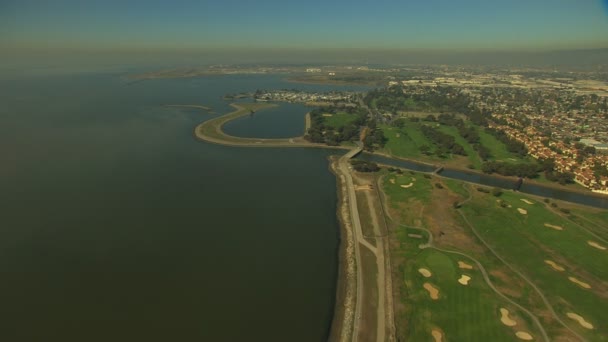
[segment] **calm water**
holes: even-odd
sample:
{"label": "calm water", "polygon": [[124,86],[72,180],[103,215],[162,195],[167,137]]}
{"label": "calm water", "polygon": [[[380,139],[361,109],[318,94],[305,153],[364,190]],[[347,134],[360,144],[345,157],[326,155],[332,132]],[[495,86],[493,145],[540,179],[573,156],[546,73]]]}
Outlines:
{"label": "calm water", "polygon": [[[118,74],[91,74],[59,75],[0,80],[0,215],[2,222],[0,229],[0,341],[224,341],[247,340],[280,341],[321,341],[326,339],[333,311],[338,243],[335,182],[325,159],[330,152],[319,150],[242,149],[217,146],[195,141],[191,134],[195,124],[213,116],[193,110],[183,111],[165,108],[163,104],[198,104],[211,106],[218,114],[231,110],[220,97],[226,93],[281,88],[315,89],[287,83],[276,76],[232,76],[177,80],[155,80],[128,85]],[[285,129],[302,132],[302,119],[281,122]],[[234,127],[244,134],[267,134],[249,129]],[[287,111],[297,117],[303,113],[296,109]]]}
{"label": "calm water", "polygon": [[[608,209],[608,197],[592,193],[586,194],[526,183],[525,179],[523,184],[519,190],[524,193],[576,203],[594,207]],[[506,189],[514,189],[518,178],[497,177],[490,175],[454,170],[446,169],[441,172],[441,176],[445,177],[488,186],[498,187]],[[384,164],[421,172],[432,172],[437,168],[429,165],[415,163],[404,160],[393,159],[377,155],[373,155],[366,153],[362,153],[358,158]]]}
{"label": "calm water", "polygon": [[224,125],[224,130],[227,134],[242,137],[279,138],[287,138],[304,135],[305,114],[312,109],[301,104],[281,103],[279,107],[265,109],[250,115],[244,116],[229,122]]}

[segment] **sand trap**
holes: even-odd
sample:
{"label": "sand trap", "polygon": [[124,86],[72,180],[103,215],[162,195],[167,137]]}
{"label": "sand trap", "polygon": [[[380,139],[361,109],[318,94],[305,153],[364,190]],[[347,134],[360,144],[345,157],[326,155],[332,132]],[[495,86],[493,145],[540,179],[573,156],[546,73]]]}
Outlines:
{"label": "sand trap", "polygon": [[562,229],[563,231],[563,227],[554,225],[547,223],[545,223],[544,226],[550,228],[561,231]]}
{"label": "sand trap", "polygon": [[508,310],[504,308],[500,308],[501,318],[501,322],[505,325],[511,327],[516,325],[518,323],[509,317],[509,312]]}
{"label": "sand trap", "polygon": [[332,114],[322,114],[323,117],[331,117],[334,115]]}
{"label": "sand trap", "polygon": [[418,268],[418,272],[423,276],[426,278],[428,278],[432,276],[432,274],[429,270],[424,268],[420,268],[419,270]]}
{"label": "sand trap", "polygon": [[516,331],[516,335],[519,339],[523,340],[527,340],[528,341],[533,340],[533,336],[528,333],[523,331],[518,331],[517,333]]}
{"label": "sand trap", "polygon": [[520,214],[525,215],[527,214],[527,210],[521,208],[517,208],[517,210],[518,210]]}
{"label": "sand trap", "polygon": [[399,185],[403,188],[409,188],[413,186],[413,183],[410,183],[406,185]]}
{"label": "sand trap", "polygon": [[473,266],[462,261],[458,261],[458,264],[459,268],[464,269],[473,269]]}
{"label": "sand trap", "polygon": [[526,199],[522,199],[520,200],[528,204],[534,204],[534,202],[532,202]]}
{"label": "sand trap", "polygon": [[355,186],[355,190],[373,190],[373,189],[372,185],[367,184],[365,185],[359,185]]}
{"label": "sand trap", "polygon": [[408,237],[416,238],[418,239],[422,239],[423,237],[422,235],[416,234],[408,234]]}
{"label": "sand trap", "polygon": [[577,278],[572,277],[568,277],[568,278],[571,282],[575,283],[580,286],[586,289],[590,289],[591,287],[590,285],[577,279]]}
{"label": "sand trap", "polygon": [[439,290],[429,283],[424,283],[423,286],[429,293],[431,299],[436,300],[439,298]]}
{"label": "sand trap", "polygon": [[440,331],[436,329],[433,329],[431,333],[432,333],[433,339],[434,337],[435,342],[442,342],[443,340],[443,333]]}
{"label": "sand trap", "polygon": [[550,260],[545,260],[544,262],[552,267],[554,270],[562,272],[566,270],[561,266]]}
{"label": "sand trap", "polygon": [[392,178],[389,180],[391,184],[395,184],[395,180],[396,179]]}
{"label": "sand trap", "polygon": [[469,281],[470,281],[471,277],[466,275],[461,275],[460,279],[458,279],[458,282],[463,285],[467,286]]}
{"label": "sand trap", "polygon": [[606,250],[607,248],[603,246],[598,244],[598,243],[592,241],[588,241],[588,244],[593,247],[601,250]]}
{"label": "sand trap", "polygon": [[400,138],[401,135],[398,133],[396,134],[396,138]]}
{"label": "sand trap", "polygon": [[581,316],[574,313],[567,313],[567,316],[572,319],[578,321],[578,323],[582,326],[587,329],[594,329],[594,326],[590,323],[588,322],[582,317]]}

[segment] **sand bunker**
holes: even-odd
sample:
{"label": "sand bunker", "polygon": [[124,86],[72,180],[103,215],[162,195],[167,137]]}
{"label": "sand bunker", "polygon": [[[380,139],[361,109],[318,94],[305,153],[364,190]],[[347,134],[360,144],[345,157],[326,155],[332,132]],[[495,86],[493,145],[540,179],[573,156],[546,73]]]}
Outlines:
{"label": "sand bunker", "polygon": [[408,234],[408,237],[420,239],[424,238],[423,237],[423,236],[418,234]]}
{"label": "sand bunker", "polygon": [[458,279],[458,282],[463,285],[468,285],[469,280],[470,282],[471,277],[466,275],[461,275],[460,279]]}
{"label": "sand bunker", "polygon": [[440,331],[436,329],[433,329],[431,333],[432,333],[433,339],[434,337],[435,342],[442,342],[443,340],[443,333]]}
{"label": "sand bunker", "polygon": [[591,287],[590,285],[577,279],[577,278],[572,277],[568,277],[568,278],[571,282],[575,283],[580,286],[586,289],[590,289]]}
{"label": "sand bunker", "polygon": [[392,178],[389,180],[391,184],[395,184],[395,180],[396,179]]}
{"label": "sand bunker", "polygon": [[521,208],[517,208],[517,210],[518,210],[520,214],[525,215],[527,214],[527,210]]}
{"label": "sand bunker", "polygon": [[424,268],[420,268],[419,270],[418,268],[418,272],[425,277],[428,278],[432,276],[432,274],[429,270]]}
{"label": "sand bunker", "polygon": [[333,115],[334,114],[325,113],[327,114],[322,114],[323,117],[332,117]]}
{"label": "sand bunker", "polygon": [[528,341],[533,340],[533,336],[528,333],[523,331],[518,331],[517,333],[516,331],[516,335],[519,339],[523,340],[527,340]]}
{"label": "sand bunker", "polygon": [[545,223],[544,226],[550,228],[561,231],[562,229],[563,231],[563,227],[554,225],[547,223]]}
{"label": "sand bunker", "polygon": [[458,261],[458,264],[459,268],[464,269],[473,269],[473,266],[462,261]]}
{"label": "sand bunker", "polygon": [[522,199],[520,200],[528,204],[534,204],[534,202],[532,202],[526,199]]}
{"label": "sand bunker", "polygon": [[504,308],[500,308],[501,318],[501,322],[505,325],[511,327],[516,325],[518,323],[517,322],[510,318],[508,310]]}
{"label": "sand bunker", "polygon": [[439,290],[429,283],[424,283],[423,286],[429,293],[431,299],[436,300],[439,298]]}
{"label": "sand bunker", "polygon": [[584,318],[577,314],[573,313],[567,313],[567,316],[572,319],[578,321],[578,323],[582,326],[587,329],[594,329],[594,327],[591,323],[587,322]]}
{"label": "sand bunker", "polygon": [[607,248],[603,246],[598,244],[598,243],[592,241],[588,241],[588,244],[593,247],[601,250],[606,250]]}
{"label": "sand bunker", "polygon": [[373,190],[373,189],[372,185],[367,184],[365,185],[359,185],[355,186],[355,190]]}
{"label": "sand bunker", "polygon": [[409,188],[413,186],[413,183],[410,183],[406,185],[399,185],[403,188]]}
{"label": "sand bunker", "polygon": [[544,262],[552,267],[554,270],[562,272],[566,270],[561,266],[550,260],[545,260]]}
{"label": "sand bunker", "polygon": [[396,136],[396,138],[400,138],[401,135],[399,134],[401,133],[397,133]]}

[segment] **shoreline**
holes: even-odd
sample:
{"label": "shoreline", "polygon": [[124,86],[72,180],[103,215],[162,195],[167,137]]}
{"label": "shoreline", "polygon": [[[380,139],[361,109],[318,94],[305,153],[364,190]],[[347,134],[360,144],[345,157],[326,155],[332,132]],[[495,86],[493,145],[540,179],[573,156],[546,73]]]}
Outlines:
{"label": "shoreline", "polygon": [[[354,334],[354,329],[357,289],[357,266],[355,260],[355,247],[354,234],[348,204],[347,188],[344,176],[340,173],[338,164],[340,156],[328,156],[329,170],[336,177],[337,207],[337,215],[339,226],[338,264],[335,288],[335,298],[331,322],[328,333],[328,341],[343,342],[351,341]],[[232,136],[225,133],[221,128],[228,122],[248,114],[254,109],[250,106],[234,104],[230,104],[236,111],[202,122],[194,128],[194,135],[196,139],[207,142],[226,146],[241,147],[279,147],[322,148],[340,150],[351,150],[351,147],[343,146],[330,146],[323,144],[312,143],[305,140],[304,136],[282,139],[245,138]],[[276,106],[272,104],[265,103],[255,106],[255,111]],[[307,114],[305,118],[305,129],[309,126],[311,117]]]}
{"label": "shoreline", "polygon": [[229,105],[236,109],[232,112],[203,122],[197,125],[194,130],[194,136],[199,140],[220,145],[240,147],[297,147],[320,148],[349,150],[349,147],[341,146],[330,146],[323,144],[313,143],[306,140],[304,136],[300,136],[289,138],[246,138],[228,135],[222,129],[225,124],[230,121],[249,114],[253,111],[257,111],[274,107],[278,105],[265,103],[261,104],[256,103],[243,105],[233,103]]}
{"label": "shoreline", "polygon": [[[331,322],[328,333],[328,341],[350,341],[356,337],[357,310],[360,306],[359,302],[359,272],[356,264],[357,252],[355,248],[357,243],[350,213],[345,175],[341,173],[338,164],[339,156],[329,156],[329,169],[336,178],[337,204],[337,214],[339,225],[338,264],[335,288],[335,298]],[[236,104],[231,104],[235,111],[203,122],[197,125],[194,131],[195,138],[202,141],[226,146],[243,147],[270,147],[279,148],[284,147],[321,148],[339,150],[352,150],[347,146],[330,146],[307,141],[303,136],[279,139],[251,138],[245,138],[228,135],[222,129],[225,123],[255,111],[277,106],[269,103]],[[589,195],[600,198],[606,198],[602,195],[586,192],[581,189],[575,190],[528,180],[524,181],[536,185]],[[482,175],[511,180],[511,176],[489,175],[475,170],[447,167],[445,169],[477,175]],[[382,153],[371,153],[376,155],[395,160],[400,160],[422,165],[437,167],[437,165],[411,159],[396,157]],[[310,119],[308,113],[305,119],[305,130]],[[395,292],[391,291],[388,296],[393,296]],[[391,257],[389,252],[387,259]]]}
{"label": "shoreline", "polygon": [[334,342],[341,341],[350,341],[352,338],[354,314],[356,283],[356,270],[354,250],[354,236],[348,212],[348,207],[346,191],[346,186],[343,178],[338,171],[338,157],[334,156],[328,157],[330,171],[336,178],[336,188],[338,197],[336,215],[338,219],[339,225],[338,268],[336,280],[336,292],[333,316],[328,337],[328,341]]}

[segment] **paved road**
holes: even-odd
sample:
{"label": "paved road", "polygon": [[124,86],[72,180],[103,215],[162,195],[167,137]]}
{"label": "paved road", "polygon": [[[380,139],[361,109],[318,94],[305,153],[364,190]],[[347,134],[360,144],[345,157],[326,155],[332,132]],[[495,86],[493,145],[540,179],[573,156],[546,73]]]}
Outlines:
{"label": "paved road", "polygon": [[338,166],[346,181],[349,209],[352,227],[355,238],[355,254],[357,269],[357,289],[353,330],[352,341],[355,342],[358,340],[359,323],[361,317],[362,297],[363,297],[361,264],[360,247],[359,242],[363,237],[361,231],[361,225],[357,205],[354,185],[350,170],[349,160],[362,151],[360,144],[357,148],[350,151],[339,159],[339,163]]}
{"label": "paved road", "polygon": [[[343,146],[335,146],[336,149],[351,149],[339,159],[338,166],[339,171],[344,176],[347,193],[350,217],[355,241],[354,246],[357,272],[355,310],[353,320],[352,341],[357,342],[359,337],[360,321],[362,317],[363,283],[361,255],[360,249],[362,245],[369,249],[375,256],[378,270],[377,278],[378,296],[377,324],[376,342],[384,342],[386,333],[386,299],[387,293],[385,281],[386,274],[385,247],[382,241],[378,241],[375,247],[364,238],[362,231],[357,204],[354,182],[351,173],[349,160],[362,151],[362,143],[358,141],[356,149]],[[333,148],[327,145],[310,143],[301,137],[282,139],[241,138],[228,135],[222,130],[222,126],[227,122],[241,115],[245,115],[243,109],[235,105],[236,111],[227,115],[204,122],[197,126],[194,133],[196,138],[207,142],[230,146],[253,147],[306,147]],[[374,226],[374,232],[376,236],[380,236],[380,227],[376,218]],[[310,126],[310,118],[307,114],[306,121],[306,128]],[[370,207],[370,212],[374,211],[374,206],[367,202]],[[211,130],[211,134],[205,134]]]}
{"label": "paved road", "polygon": [[[344,175],[347,191],[350,216],[355,240],[355,255],[357,267],[357,289],[353,329],[352,341],[357,342],[359,337],[360,323],[362,316],[362,302],[364,295],[364,285],[362,277],[363,270],[361,259],[361,245],[370,250],[375,256],[378,273],[377,274],[376,283],[378,294],[378,302],[376,314],[377,319],[376,342],[384,342],[386,338],[387,296],[385,280],[386,275],[385,250],[384,242],[380,239],[376,239],[376,246],[374,246],[366,240],[362,231],[361,223],[358,210],[357,201],[354,183],[350,168],[349,160],[362,151],[361,143],[358,143],[358,147],[350,151],[339,159],[339,171]],[[370,202],[369,196],[366,196],[369,202],[364,205],[368,205],[372,218],[373,229],[376,236],[381,236],[379,221],[375,214],[373,203]]]}

